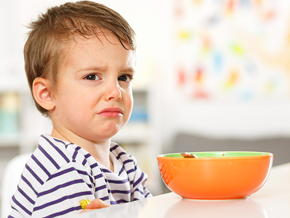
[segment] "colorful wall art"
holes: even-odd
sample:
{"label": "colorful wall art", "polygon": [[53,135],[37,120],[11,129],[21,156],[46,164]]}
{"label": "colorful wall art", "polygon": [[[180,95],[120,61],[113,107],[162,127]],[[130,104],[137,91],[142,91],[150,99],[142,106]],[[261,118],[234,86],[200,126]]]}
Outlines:
{"label": "colorful wall art", "polygon": [[176,82],[179,92],[188,96],[190,100],[201,99],[214,99],[250,101],[259,98],[267,99],[290,98],[290,1],[282,0],[174,0],[172,15],[174,19],[172,35],[174,39],[174,65],[176,76]]}

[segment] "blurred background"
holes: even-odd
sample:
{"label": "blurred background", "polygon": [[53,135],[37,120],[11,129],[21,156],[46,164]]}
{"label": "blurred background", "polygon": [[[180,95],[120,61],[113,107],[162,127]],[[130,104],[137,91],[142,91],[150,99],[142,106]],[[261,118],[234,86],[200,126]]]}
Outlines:
{"label": "blurred background", "polygon": [[[290,161],[290,19],[290,1],[284,0],[152,0],[143,1],[123,0],[99,0],[104,4],[119,12],[130,24],[137,34],[137,73],[133,83],[133,89],[135,101],[132,116],[128,124],[114,138],[127,152],[136,156],[139,166],[149,175],[148,186],[155,196],[168,191],[160,179],[156,156],[163,153],[185,151],[226,150],[254,150],[274,152],[274,165],[282,164]],[[32,152],[37,145],[38,135],[50,132],[52,127],[49,119],[42,117],[35,107],[30,94],[24,71],[23,48],[28,30],[26,26],[49,7],[67,2],[63,0],[0,0],[0,186],[4,170],[9,160],[20,154]]]}

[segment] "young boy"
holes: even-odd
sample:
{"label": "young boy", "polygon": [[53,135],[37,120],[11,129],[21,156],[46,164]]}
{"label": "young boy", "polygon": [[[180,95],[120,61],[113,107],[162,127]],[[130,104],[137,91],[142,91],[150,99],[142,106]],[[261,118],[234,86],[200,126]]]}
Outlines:
{"label": "young boy", "polygon": [[115,135],[128,121],[132,110],[133,103],[131,82],[135,72],[135,51],[134,32],[127,22],[116,12],[103,5],[88,1],[81,1],[74,3],[67,3],[60,6],[51,8],[30,25],[31,30],[24,48],[25,68],[30,88],[37,107],[40,112],[51,119],[53,126],[51,135],[40,135],[38,146],[27,163],[22,174],[17,190],[11,200],[12,211],[9,217],[58,217],[67,215],[71,213],[82,211],[80,202],[87,199],[92,202],[87,205],[87,209],[94,209],[116,204],[134,201],[152,196],[145,185],[148,176],[139,169],[134,158],[124,152],[122,148],[111,141],[111,137]]}

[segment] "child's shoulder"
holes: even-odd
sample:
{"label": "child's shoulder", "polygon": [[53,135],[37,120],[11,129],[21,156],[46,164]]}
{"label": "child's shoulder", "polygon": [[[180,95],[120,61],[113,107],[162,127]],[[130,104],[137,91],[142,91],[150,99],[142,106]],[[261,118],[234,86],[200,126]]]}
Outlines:
{"label": "child's shoulder", "polygon": [[[49,175],[59,170],[64,166],[70,164],[74,162],[73,158],[76,158],[78,150],[80,150],[80,147],[72,143],[68,142],[55,138],[54,138],[49,135],[41,135],[38,140],[38,146],[35,150],[31,157],[30,161],[32,161],[34,165],[36,165],[35,164]],[[72,155],[75,154],[75,156]],[[28,163],[29,165],[29,160]]]}
{"label": "child's shoulder", "polygon": [[46,182],[50,180],[66,173],[69,173],[69,169],[76,168],[72,165],[74,164],[71,160],[68,150],[69,143],[65,143],[65,142],[54,138],[48,135],[41,135],[38,140],[38,145],[37,147],[28,160],[22,172],[22,178],[20,182],[20,186],[25,186],[26,183],[30,185],[36,194]]}
{"label": "child's shoulder", "polygon": [[70,153],[68,147],[74,146],[73,145],[73,143],[67,142],[64,141],[53,137],[49,135],[41,135],[39,138],[38,142],[38,146],[36,150],[36,152],[40,153],[40,154],[53,163],[53,166],[54,164],[56,168],[60,168],[56,165],[61,165],[67,163],[71,161]]}

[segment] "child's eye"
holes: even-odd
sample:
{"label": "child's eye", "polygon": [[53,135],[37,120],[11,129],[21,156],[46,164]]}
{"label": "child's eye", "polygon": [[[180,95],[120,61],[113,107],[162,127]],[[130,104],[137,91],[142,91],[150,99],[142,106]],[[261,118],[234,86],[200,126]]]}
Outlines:
{"label": "child's eye", "polygon": [[89,74],[91,75],[87,75],[84,79],[89,80],[98,80],[101,78],[99,76],[94,74]]}
{"label": "child's eye", "polygon": [[129,82],[133,79],[131,75],[123,75],[119,77],[118,80],[122,81]]}

